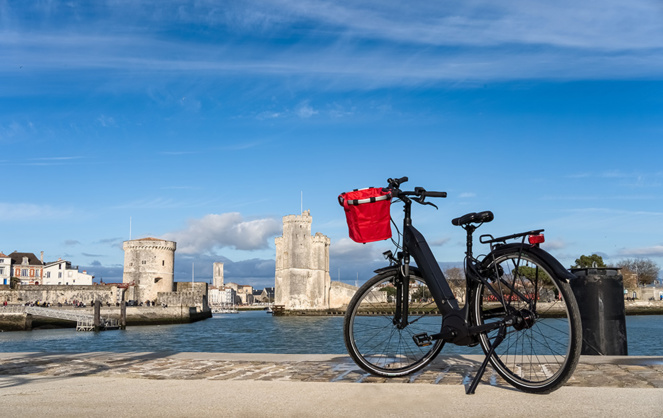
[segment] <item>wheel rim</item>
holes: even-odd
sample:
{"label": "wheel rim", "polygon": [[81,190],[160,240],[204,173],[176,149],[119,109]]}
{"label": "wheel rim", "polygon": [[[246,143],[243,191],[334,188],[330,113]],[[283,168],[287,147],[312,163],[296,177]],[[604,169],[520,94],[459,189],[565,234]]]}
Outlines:
{"label": "wheel rim", "polygon": [[377,281],[371,287],[353,307],[352,318],[349,324],[350,343],[359,363],[367,370],[373,373],[394,376],[410,373],[423,366],[438,353],[444,343],[440,340],[434,341],[429,346],[419,347],[413,340],[414,335],[425,333],[431,335],[441,332],[442,319],[426,285],[420,278],[410,277],[410,291],[411,299],[407,326],[403,328],[396,325],[393,320],[396,306],[395,297],[394,277],[390,276]]}
{"label": "wheel rim", "polygon": [[[490,285],[502,297],[503,305],[486,286],[481,285],[476,293],[474,314],[478,324],[488,323],[501,320],[508,315],[516,319],[514,326],[508,328],[505,339],[495,350],[491,362],[500,375],[512,383],[529,388],[544,388],[555,383],[565,374],[574,342],[571,315],[564,296],[569,296],[568,289],[563,289],[557,281],[551,279],[552,275],[548,269],[526,255],[512,254],[499,257],[491,264],[492,272],[500,272],[502,280],[496,280],[497,273],[493,276]],[[495,330],[487,334],[482,334],[479,339],[486,354],[499,331]]]}

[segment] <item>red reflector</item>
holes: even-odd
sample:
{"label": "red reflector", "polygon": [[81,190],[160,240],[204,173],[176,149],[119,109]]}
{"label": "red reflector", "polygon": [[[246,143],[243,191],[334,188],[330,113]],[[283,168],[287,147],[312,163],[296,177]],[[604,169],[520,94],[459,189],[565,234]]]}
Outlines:
{"label": "red reflector", "polygon": [[540,235],[531,235],[528,237],[529,243],[533,245],[540,244],[545,242],[545,239],[543,234],[538,234]]}

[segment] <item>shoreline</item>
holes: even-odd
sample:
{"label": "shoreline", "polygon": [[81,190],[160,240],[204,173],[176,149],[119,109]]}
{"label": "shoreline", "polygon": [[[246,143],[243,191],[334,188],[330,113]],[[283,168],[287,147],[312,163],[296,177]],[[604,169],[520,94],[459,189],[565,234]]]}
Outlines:
{"label": "shoreline", "polygon": [[[127,326],[162,325],[191,323],[213,317],[211,312],[192,312],[187,308],[176,307],[175,311],[166,313],[170,309],[138,307],[127,307]],[[24,314],[4,314],[0,305],[0,332],[23,331],[50,329],[75,328],[75,322],[31,316]],[[625,316],[640,316],[663,315],[663,301],[625,301]],[[283,316],[312,316],[343,317],[345,310],[314,310],[285,312]],[[102,317],[119,318],[119,309],[117,314],[114,308],[102,307]],[[237,307],[238,311],[243,312],[262,311],[265,307]],[[82,308],[80,312],[93,313],[92,308]]]}

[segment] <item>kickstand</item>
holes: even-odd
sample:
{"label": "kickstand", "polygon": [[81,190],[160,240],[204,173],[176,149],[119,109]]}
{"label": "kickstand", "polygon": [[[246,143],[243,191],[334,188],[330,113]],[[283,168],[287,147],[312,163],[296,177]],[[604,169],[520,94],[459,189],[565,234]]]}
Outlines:
{"label": "kickstand", "polygon": [[493,342],[490,349],[472,381],[466,388],[466,394],[474,394],[475,390],[479,383],[485,371],[485,369],[490,359],[498,345],[503,341],[506,334],[506,327],[503,323],[499,329],[498,334]]}

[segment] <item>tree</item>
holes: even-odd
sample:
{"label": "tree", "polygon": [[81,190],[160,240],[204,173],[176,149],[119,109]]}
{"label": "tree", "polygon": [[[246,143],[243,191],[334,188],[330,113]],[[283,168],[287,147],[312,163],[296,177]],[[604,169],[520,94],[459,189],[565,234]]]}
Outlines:
{"label": "tree", "polygon": [[460,286],[465,284],[465,278],[464,273],[459,267],[448,268],[448,269],[444,270],[444,274],[446,278],[450,283]]}
{"label": "tree", "polygon": [[659,271],[659,266],[650,259],[625,259],[618,262],[617,266],[622,269],[622,276],[625,277],[628,275],[634,275],[636,279],[636,285],[646,285],[650,284],[657,279]]}
{"label": "tree", "polygon": [[444,274],[449,284],[452,291],[461,305],[465,302],[465,277],[464,272],[461,268],[454,267],[444,270]]}
{"label": "tree", "polygon": [[575,265],[571,268],[586,268],[603,267],[607,267],[602,258],[602,257],[596,254],[592,254],[591,256],[582,255],[577,259],[575,261]]}
{"label": "tree", "polygon": [[533,283],[537,283],[537,287],[548,286],[552,286],[553,284],[551,277],[544,271],[537,268],[526,266],[519,266],[518,271],[519,275],[527,278]]}

